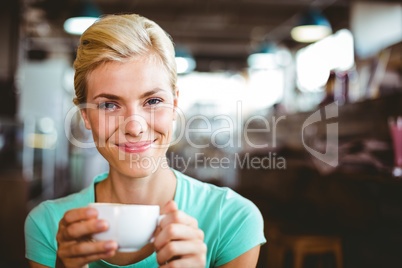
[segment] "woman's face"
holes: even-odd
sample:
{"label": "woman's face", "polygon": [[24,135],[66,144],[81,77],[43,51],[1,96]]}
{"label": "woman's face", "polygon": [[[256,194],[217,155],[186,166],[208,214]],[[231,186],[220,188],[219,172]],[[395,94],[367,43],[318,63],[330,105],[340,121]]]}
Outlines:
{"label": "woman's face", "polygon": [[173,95],[167,72],[160,63],[153,59],[148,59],[141,57],[137,57],[126,63],[110,62],[97,67],[89,76],[87,80],[87,108],[81,110],[87,128],[92,130],[94,140],[98,150],[114,169],[119,172],[132,177],[144,177],[153,173],[163,161],[172,136],[173,120],[175,120],[175,108],[177,104],[177,96]]}

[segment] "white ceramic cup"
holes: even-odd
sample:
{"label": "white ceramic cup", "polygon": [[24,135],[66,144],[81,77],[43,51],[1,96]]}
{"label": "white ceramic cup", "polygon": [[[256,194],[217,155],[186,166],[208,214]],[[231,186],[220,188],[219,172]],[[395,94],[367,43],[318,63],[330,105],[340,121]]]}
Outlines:
{"label": "white ceramic cup", "polygon": [[91,203],[87,206],[97,209],[98,213],[98,219],[102,219],[108,221],[109,227],[107,231],[99,233],[93,235],[93,239],[97,241],[114,240],[118,243],[118,251],[125,252],[131,252],[140,250],[144,246],[153,240],[154,233],[159,223],[162,218],[159,214],[159,206],[155,205],[132,205],[109,203]]}

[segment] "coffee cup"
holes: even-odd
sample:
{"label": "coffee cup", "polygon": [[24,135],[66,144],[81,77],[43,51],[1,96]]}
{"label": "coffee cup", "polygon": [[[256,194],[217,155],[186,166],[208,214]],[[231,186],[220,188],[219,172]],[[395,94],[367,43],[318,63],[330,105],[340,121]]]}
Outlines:
{"label": "coffee cup", "polygon": [[153,240],[155,231],[162,217],[159,214],[159,206],[155,205],[139,205],[108,203],[91,203],[87,206],[94,208],[98,211],[98,219],[102,219],[108,222],[109,227],[108,230],[103,232],[94,234],[92,239],[99,241],[113,240],[117,242],[118,246],[118,251],[125,252],[131,252],[140,250],[144,246]]}

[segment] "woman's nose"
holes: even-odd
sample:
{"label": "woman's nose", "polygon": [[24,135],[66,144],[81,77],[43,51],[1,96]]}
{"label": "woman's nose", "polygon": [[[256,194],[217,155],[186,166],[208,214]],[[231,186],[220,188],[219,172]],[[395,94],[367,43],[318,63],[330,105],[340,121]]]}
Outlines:
{"label": "woman's nose", "polygon": [[147,129],[147,123],[146,119],[142,116],[137,114],[133,114],[125,118],[124,122],[120,126],[121,130],[125,135],[138,136],[144,133]]}

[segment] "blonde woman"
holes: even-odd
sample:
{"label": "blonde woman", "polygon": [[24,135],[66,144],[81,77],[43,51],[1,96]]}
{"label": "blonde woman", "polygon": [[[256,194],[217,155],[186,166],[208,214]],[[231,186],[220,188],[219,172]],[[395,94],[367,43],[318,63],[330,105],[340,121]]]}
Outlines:
{"label": "blonde woman", "polygon": [[[81,114],[87,128],[91,130],[97,149],[109,163],[109,172],[95,177],[92,185],[78,193],[55,200],[43,202],[28,215],[25,225],[26,255],[32,267],[159,267],[256,267],[261,243],[265,242],[262,217],[255,205],[228,188],[221,188],[198,181],[170,168],[167,164],[166,152],[172,137],[172,124],[176,117],[175,109],[178,101],[177,78],[173,43],[169,37],[156,23],[138,15],[110,15],[102,18],[82,35],[75,62],[75,104],[81,108]],[[107,230],[108,223],[97,218],[97,211],[86,206],[93,202],[159,205],[165,215],[155,236],[154,242],[143,247],[140,251],[128,253],[119,252],[115,241],[101,241],[95,242],[90,239],[93,234]],[[146,160],[155,165],[141,165]]]}

